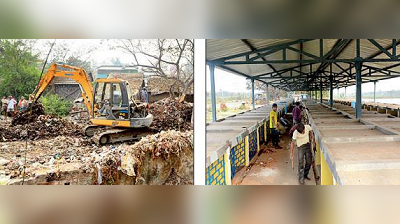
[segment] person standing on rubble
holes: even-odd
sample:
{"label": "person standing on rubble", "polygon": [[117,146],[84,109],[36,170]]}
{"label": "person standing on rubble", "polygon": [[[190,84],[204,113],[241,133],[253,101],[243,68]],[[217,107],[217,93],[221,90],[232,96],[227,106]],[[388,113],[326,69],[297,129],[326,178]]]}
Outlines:
{"label": "person standing on rubble", "polygon": [[14,97],[10,96],[9,97],[7,109],[7,114],[8,112],[9,116],[14,117],[15,112],[16,108],[16,103],[17,105],[16,99],[15,101]]}
{"label": "person standing on rubble", "polygon": [[270,126],[272,138],[272,143],[276,150],[277,149],[282,149],[281,145],[280,147],[279,144],[279,135],[277,117],[277,105],[275,102],[272,106],[272,110],[271,110],[269,119],[270,121]]}
{"label": "person standing on rubble", "polygon": [[27,102],[27,107],[31,107],[33,103],[34,99],[34,95],[32,94],[30,94]]}
{"label": "person standing on rubble", "polygon": [[141,101],[144,102],[148,102],[148,95],[147,88],[145,87],[143,87],[141,93]]}
{"label": "person standing on rubble", "polygon": [[24,97],[25,96],[21,96],[21,97],[18,103],[18,107],[20,111],[24,111],[27,107],[27,102]]}
{"label": "person standing on rubble", "polygon": [[2,102],[1,114],[3,114],[6,118],[7,114],[7,111],[8,101],[6,96],[3,96],[1,103]]}
{"label": "person standing on rubble", "polygon": [[[291,156],[292,161],[294,158],[294,152],[295,142],[298,150],[298,166],[299,184],[304,186],[305,179],[312,180],[308,176],[312,163],[312,159],[311,144],[315,144],[314,136],[312,129],[310,125],[304,125],[303,123],[299,123],[296,125],[296,129],[293,133],[291,145]],[[311,135],[311,140],[310,138]]]}

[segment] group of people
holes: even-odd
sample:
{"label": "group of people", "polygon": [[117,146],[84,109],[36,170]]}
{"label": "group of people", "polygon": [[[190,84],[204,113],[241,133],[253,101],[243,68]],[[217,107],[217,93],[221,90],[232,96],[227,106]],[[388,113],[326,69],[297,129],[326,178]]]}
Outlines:
{"label": "group of people", "polygon": [[[272,106],[272,110],[270,112],[270,120],[269,118],[270,123],[270,127],[272,140],[272,144],[275,149],[282,149],[282,148],[279,144],[279,135],[280,133],[278,127],[279,124],[278,121],[277,111],[278,107],[276,103],[275,102]],[[295,103],[295,107],[293,110],[293,124],[295,125],[302,122],[303,118],[303,106],[298,102]]]}
{"label": "group of people", "polygon": [[25,100],[24,96],[21,96],[20,100],[17,102],[15,98],[16,97],[10,96],[9,97],[3,96],[1,101],[2,105],[1,113],[2,115],[7,116],[13,117],[18,110],[22,111],[27,109],[28,107],[29,102],[26,100]]}
{"label": "group of people", "polygon": [[293,125],[291,133],[292,134],[291,151],[291,159],[294,160],[294,149],[296,145],[298,153],[298,166],[299,184],[304,185],[306,180],[312,180],[308,176],[313,161],[313,157],[311,144],[315,145],[315,140],[312,128],[309,124],[304,124],[304,120],[303,111],[304,107],[299,103],[301,102],[296,102],[293,111]]}
{"label": "group of people", "polygon": [[[292,130],[288,133],[292,136],[291,149],[291,157],[293,161],[294,157],[294,149],[297,145],[298,155],[298,166],[299,184],[304,185],[306,180],[311,180],[308,176],[312,164],[313,158],[311,148],[311,144],[315,144],[313,132],[311,126],[307,124],[304,124],[304,108],[300,102],[296,102],[292,112],[293,116],[293,125]],[[270,113],[270,127],[272,140],[272,144],[275,149],[283,149],[279,144],[279,136],[277,111],[278,107],[276,103],[272,104],[272,109]]]}

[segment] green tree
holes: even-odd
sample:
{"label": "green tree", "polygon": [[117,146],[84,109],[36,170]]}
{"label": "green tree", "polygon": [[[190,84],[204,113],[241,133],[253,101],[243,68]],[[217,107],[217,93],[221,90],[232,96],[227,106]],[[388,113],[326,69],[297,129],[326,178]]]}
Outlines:
{"label": "green tree", "polygon": [[38,68],[39,64],[38,55],[32,54],[31,49],[32,45],[29,40],[6,40],[2,39],[0,42],[0,96],[9,95],[17,97],[24,96],[26,97],[33,92],[39,80],[40,72]]}
{"label": "green tree", "polygon": [[69,114],[72,106],[72,103],[62,98],[61,99],[58,95],[52,94],[48,94],[50,95],[45,96],[40,99],[45,109],[46,114],[61,116],[65,116]]}

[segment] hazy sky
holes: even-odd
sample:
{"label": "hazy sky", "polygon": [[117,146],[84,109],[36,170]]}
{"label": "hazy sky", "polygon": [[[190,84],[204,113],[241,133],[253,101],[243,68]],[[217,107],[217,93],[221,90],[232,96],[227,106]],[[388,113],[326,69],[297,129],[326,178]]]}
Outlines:
{"label": "hazy sky", "polygon": [[[376,91],[385,91],[396,90],[400,90],[400,78],[392,78],[394,79],[390,79],[379,81],[377,82],[376,87]],[[373,92],[374,90],[374,84],[372,83],[364,83],[366,84],[362,84],[362,92]],[[355,93],[356,89],[355,86],[351,86],[347,88],[346,92],[349,93]],[[340,91],[340,93],[344,93],[346,89],[342,88],[338,91]]]}
{"label": "hazy sky", "polygon": [[[218,69],[215,69],[215,79],[216,91],[222,90],[232,92],[250,92],[246,88],[246,78],[242,76],[238,75]],[[376,91],[400,90],[400,78],[394,78],[392,79],[384,80],[377,82]],[[362,92],[373,92],[374,88],[373,83],[366,83],[362,85]],[[210,82],[209,69],[208,66],[206,70],[207,72],[207,91],[210,91]],[[355,93],[355,86],[351,86],[346,89],[347,93]],[[339,90],[340,93],[344,93],[344,87]],[[334,94],[336,95],[338,90],[336,88]]]}
{"label": "hazy sky", "polygon": [[[58,46],[65,44],[68,48],[70,52],[87,52],[91,49],[96,49],[89,52],[90,53],[82,55],[82,59],[92,61],[98,66],[106,64],[110,65],[112,59],[118,58],[122,64],[132,64],[134,58],[129,54],[125,53],[120,50],[114,50],[110,49],[110,45],[113,40],[89,39],[57,39],[55,45],[54,49]],[[51,43],[55,40],[49,39],[44,39],[38,41],[35,45],[35,50],[41,53],[41,58],[45,58],[49,50],[49,43]]]}
{"label": "hazy sky", "polygon": [[[216,91],[220,91],[220,90],[232,92],[246,92],[251,91],[246,89],[246,80],[247,79],[242,76],[227,72],[223,70],[217,69],[215,69],[215,85]],[[207,91],[210,91],[211,86],[210,81],[210,77],[208,65],[206,70],[207,74],[206,76],[207,86]]]}

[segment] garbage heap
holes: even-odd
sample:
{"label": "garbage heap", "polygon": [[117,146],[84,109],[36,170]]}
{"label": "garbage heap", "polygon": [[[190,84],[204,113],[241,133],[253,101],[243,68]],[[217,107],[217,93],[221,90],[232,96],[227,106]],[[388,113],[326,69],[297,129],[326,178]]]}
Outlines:
{"label": "garbage heap", "polygon": [[45,111],[44,106],[40,103],[34,103],[36,104],[32,104],[31,107],[24,111],[19,111],[17,112],[12,120],[12,126],[18,125],[22,125],[28,123],[35,122],[40,115],[45,115]]}
{"label": "garbage heap", "polygon": [[[82,136],[82,127],[76,124],[69,121],[56,116],[48,115],[40,115],[36,117],[32,113],[28,113],[26,117],[21,114],[17,119],[18,120],[13,120],[12,124],[16,124],[8,127],[0,127],[0,142],[13,141],[23,140],[27,138],[30,140],[35,140],[47,137],[54,137],[62,135],[75,136]],[[24,119],[27,123],[20,124]]]}
{"label": "garbage heap", "polygon": [[150,112],[154,117],[151,127],[159,131],[164,130],[178,130],[183,131],[192,130],[192,126],[191,122],[193,110],[193,104],[184,101],[180,103],[178,98],[167,98],[156,102],[150,105]]}
{"label": "garbage heap", "polygon": [[57,175],[62,171],[76,170],[78,166],[80,171],[85,172],[91,172],[91,168],[83,166],[84,165],[91,161],[91,154],[96,148],[92,146],[89,140],[80,137],[66,136],[58,136],[50,139],[42,139],[35,141],[29,141],[27,145],[20,141],[4,142],[0,142],[0,148],[1,152],[0,159],[0,180],[3,173],[9,180],[11,184],[21,184],[23,178],[25,177],[25,184],[46,184],[51,180],[47,177],[51,177],[55,172]]}
{"label": "garbage heap", "polygon": [[154,135],[150,135],[143,138],[138,142],[133,145],[123,144],[109,150],[101,152],[94,156],[93,167],[95,175],[95,184],[110,184],[163,185],[193,184],[193,131],[180,132],[173,130],[163,131]]}

